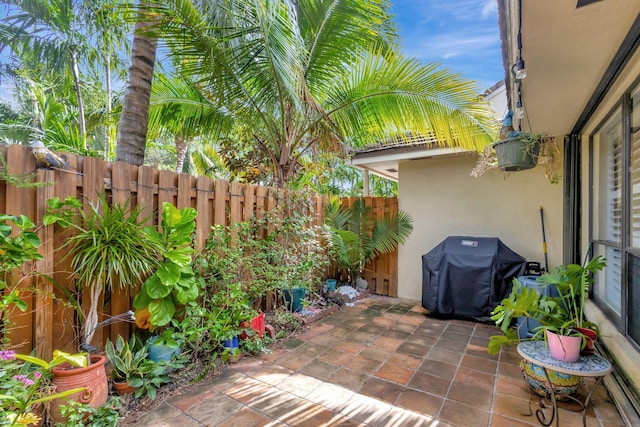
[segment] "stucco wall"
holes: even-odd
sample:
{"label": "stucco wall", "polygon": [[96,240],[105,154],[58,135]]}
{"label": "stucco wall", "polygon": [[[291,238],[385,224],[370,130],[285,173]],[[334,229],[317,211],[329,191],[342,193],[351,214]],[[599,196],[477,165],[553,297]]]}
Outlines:
{"label": "stucco wall", "polygon": [[540,206],[544,207],[545,227],[550,268],[562,263],[562,185],[550,184],[539,167],[507,175],[497,171],[491,171],[478,178],[471,177],[470,173],[474,166],[476,157],[471,154],[451,157],[418,160],[401,163],[399,169],[399,207],[412,215],[415,221],[413,234],[399,250],[399,297],[417,300],[421,299],[422,268],[421,256],[450,235],[465,235],[477,237],[498,237],[509,247],[530,261],[539,261],[544,266],[540,213]]}

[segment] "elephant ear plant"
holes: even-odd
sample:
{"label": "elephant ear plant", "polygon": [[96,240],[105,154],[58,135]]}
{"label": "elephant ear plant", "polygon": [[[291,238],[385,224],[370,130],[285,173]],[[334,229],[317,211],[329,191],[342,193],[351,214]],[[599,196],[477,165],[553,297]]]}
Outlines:
{"label": "elephant ear plant", "polygon": [[329,249],[329,253],[335,261],[339,269],[347,271],[350,283],[355,283],[364,270],[365,266],[379,255],[391,252],[397,248],[399,244],[403,243],[413,230],[413,219],[406,211],[399,211],[393,215],[378,219],[372,215],[372,209],[366,205],[364,199],[356,199],[351,207],[343,207],[339,198],[333,198],[325,209],[325,226],[324,237]]}
{"label": "elephant ear plant", "polygon": [[158,255],[163,248],[149,228],[143,227],[144,219],[140,219],[141,210],[137,207],[131,207],[129,201],[124,204],[109,204],[105,195],[100,195],[98,203],[88,203],[84,210],[81,202],[74,198],[68,198],[62,201],[57,198],[49,200],[47,213],[42,220],[45,225],[56,224],[64,228],[71,228],[75,231],[64,245],[72,259],[73,273],[79,284],[90,291],[90,306],[84,317],[82,332],[83,343],[90,343],[98,323],[98,305],[105,288],[110,290],[117,286],[132,289],[154,271],[158,265]]}

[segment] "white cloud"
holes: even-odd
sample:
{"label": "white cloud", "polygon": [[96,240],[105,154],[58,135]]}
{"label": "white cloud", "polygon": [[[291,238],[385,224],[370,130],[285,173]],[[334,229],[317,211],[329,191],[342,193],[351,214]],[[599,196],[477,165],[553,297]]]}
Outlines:
{"label": "white cloud", "polygon": [[497,14],[497,1],[495,0],[486,0],[482,8],[482,10],[481,15],[483,19],[488,19],[486,18],[492,17]]}

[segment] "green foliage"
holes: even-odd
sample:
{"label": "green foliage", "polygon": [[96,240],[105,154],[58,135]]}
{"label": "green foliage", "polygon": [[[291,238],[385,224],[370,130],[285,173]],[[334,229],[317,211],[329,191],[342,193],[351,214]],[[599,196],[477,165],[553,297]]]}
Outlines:
{"label": "green foliage", "polygon": [[48,210],[42,221],[47,225],[56,223],[63,228],[73,228],[77,232],[67,240],[64,246],[68,251],[67,256],[72,256],[72,264],[75,276],[81,285],[90,289],[91,295],[91,303],[86,315],[84,327],[84,342],[90,342],[97,323],[98,302],[104,288],[113,289],[117,278],[120,288],[136,286],[143,278],[152,273],[158,264],[157,255],[162,251],[162,246],[151,229],[143,226],[145,219],[140,218],[141,212],[140,207],[130,208],[130,199],[123,205],[115,203],[110,205],[104,194],[100,196],[98,204],[90,203],[87,210],[82,210],[82,204],[76,199],[68,198],[63,201],[55,198],[48,201]]}
{"label": "green foliage", "polygon": [[489,354],[496,354],[502,346],[509,345],[519,342],[517,331],[513,324],[518,316],[536,320],[541,326],[534,329],[535,333],[532,339],[541,339],[545,329],[560,335],[578,335],[573,328],[580,327],[598,329],[596,324],[585,321],[583,311],[586,297],[593,282],[593,275],[604,268],[606,264],[604,257],[597,256],[583,265],[572,264],[565,266],[560,266],[554,270],[546,273],[538,278],[539,287],[550,286],[556,289],[559,296],[549,296],[532,288],[524,287],[518,280],[514,279],[511,293],[493,310],[491,318],[502,331],[504,335],[497,335],[490,338],[488,348]]}
{"label": "green foliage", "polygon": [[325,210],[325,227],[323,236],[329,247],[329,253],[337,263],[338,268],[347,271],[350,282],[354,283],[361,275],[365,266],[379,255],[394,251],[399,244],[403,243],[413,230],[413,218],[407,213],[401,210],[392,216],[385,215],[382,219],[375,218],[372,214],[372,208],[366,206],[364,199],[356,199],[351,207],[342,207],[340,199],[332,198]]}
{"label": "green foliage", "polygon": [[195,227],[196,210],[192,208],[184,208],[179,210],[171,204],[164,202],[163,207],[161,232],[154,231],[154,240],[162,242],[162,259],[155,273],[146,280],[138,294],[134,297],[133,306],[138,310],[146,309],[150,313],[149,321],[153,327],[168,325],[176,314],[178,308],[198,299],[198,287],[192,267],[192,255],[194,251],[192,244],[193,234]]}
{"label": "green foliage", "polygon": [[184,367],[181,362],[172,361],[166,362],[165,361],[155,362],[147,358],[138,371],[137,375],[129,380],[129,385],[137,388],[134,395],[137,398],[145,396],[154,401],[157,394],[157,390],[164,384],[171,382],[171,379],[168,373],[169,368],[175,369]]}
{"label": "green foliage", "polygon": [[97,409],[87,404],[72,400],[65,405],[60,406],[61,415],[66,418],[63,423],[56,423],[56,427],[79,427],[89,425],[93,427],[116,427],[119,423],[119,413],[118,411],[121,407],[120,400],[116,397],[112,396],[106,403]]}
{"label": "green foliage", "polygon": [[144,364],[148,356],[148,350],[136,336],[133,334],[128,342],[124,340],[121,336],[117,337],[115,346],[109,339],[105,346],[106,353],[113,367],[111,376],[114,381],[128,381],[136,376],[140,375],[140,371]]}
{"label": "green foliage", "polygon": [[[170,92],[155,101],[178,104],[193,111],[198,107],[211,109],[227,119],[207,122],[209,130],[232,125],[226,136],[244,153],[251,150],[262,153],[261,159],[268,160],[273,183],[281,187],[295,177],[303,161],[316,162],[316,153],[342,153],[347,145],[355,147],[376,141],[427,136],[475,150],[492,141],[495,124],[490,117],[488,105],[479,103],[476,86],[436,64],[423,65],[418,60],[400,55],[389,1],[298,1],[294,3],[276,0],[265,3],[248,0],[234,0],[218,6],[196,2],[170,1],[148,7],[145,13],[151,14],[159,23],[151,35],[164,39],[175,60],[176,71],[188,80],[198,82],[199,96],[192,96],[191,90],[178,97]],[[251,165],[260,169],[263,162]]]}
{"label": "green foliage", "polygon": [[[9,339],[6,333],[11,324],[6,314],[13,306],[24,312],[27,308],[27,304],[21,297],[20,291],[12,283],[11,278],[13,270],[18,268],[28,261],[36,261],[43,258],[38,251],[41,242],[35,231],[35,226],[28,217],[23,215],[17,216],[4,214],[0,214],[0,338],[6,343]],[[17,231],[13,232],[14,227]]]}
{"label": "green foliage", "polygon": [[53,182],[43,181],[37,181],[37,173],[30,173],[14,174],[10,173],[9,174],[5,157],[2,151],[0,149],[0,180],[17,188],[38,188],[48,186],[53,184]]}
{"label": "green foliage", "polygon": [[[0,425],[26,426],[29,422],[23,421],[28,419],[32,422],[37,422],[40,417],[30,412],[38,406],[55,399],[63,398],[86,389],[79,388],[57,393],[49,389],[48,382],[51,376],[51,370],[59,364],[66,362],[74,366],[86,366],[87,360],[85,354],[78,354],[72,355],[58,351],[54,351],[54,358],[49,362],[33,356],[17,354],[12,350],[0,350]],[[23,363],[16,363],[20,359]]]}
{"label": "green foliage", "polygon": [[272,340],[266,335],[261,338],[257,336],[256,332],[248,328],[246,332],[248,337],[248,338],[240,341],[240,350],[245,353],[253,355],[257,355],[267,353],[267,355],[270,351],[268,346]]}
{"label": "green foliage", "polygon": [[214,290],[224,289],[228,283],[239,283],[252,300],[258,299],[275,290],[293,287],[301,287],[312,290],[319,282],[328,264],[328,258],[321,248],[318,237],[319,228],[308,226],[312,219],[302,216],[283,217],[277,211],[266,213],[264,217],[234,224],[228,227],[214,226],[203,250],[197,258],[198,275]]}

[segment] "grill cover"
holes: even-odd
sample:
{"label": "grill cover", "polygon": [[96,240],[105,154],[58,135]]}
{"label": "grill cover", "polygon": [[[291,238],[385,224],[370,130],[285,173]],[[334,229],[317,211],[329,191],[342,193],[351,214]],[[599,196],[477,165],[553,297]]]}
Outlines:
{"label": "grill cover", "polygon": [[491,312],[510,292],[512,279],[525,273],[526,260],[507,247],[498,237],[472,237],[450,236],[422,257],[423,271],[422,306],[432,314],[459,316],[487,320]]}

